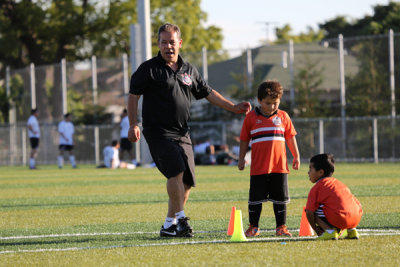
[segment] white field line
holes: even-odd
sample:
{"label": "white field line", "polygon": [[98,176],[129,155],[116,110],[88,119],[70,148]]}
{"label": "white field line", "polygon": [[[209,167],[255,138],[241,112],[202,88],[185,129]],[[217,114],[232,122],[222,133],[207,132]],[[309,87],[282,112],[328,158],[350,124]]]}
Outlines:
{"label": "white field line", "polygon": [[[108,246],[86,247],[74,247],[54,249],[43,249],[21,250],[12,250],[0,251],[0,254],[23,253],[57,252],[70,251],[75,251],[97,249],[129,248],[130,247],[148,247],[172,245],[184,245],[207,244],[230,243],[246,243],[244,242],[232,242],[228,239],[221,239],[217,240],[201,241],[195,241],[173,242],[155,243],[132,245],[118,245]],[[400,235],[400,230],[394,229],[359,229],[358,231],[362,233],[360,236],[383,236]],[[282,244],[286,244],[286,242],[304,240],[312,240],[316,238],[315,236],[313,237],[270,237],[249,239],[248,242],[260,242],[269,241],[282,242]],[[118,235],[137,234],[148,234],[159,233],[157,232],[133,232],[131,233],[106,233],[68,234],[52,235],[30,236],[31,238],[55,237],[78,236]],[[6,240],[24,238],[28,238],[29,236],[23,236],[17,237],[9,237]],[[210,233],[206,231],[200,232],[200,231],[196,233]],[[274,232],[274,230],[266,230],[269,232]],[[3,240],[6,237],[2,237]]]}
{"label": "white field line", "polygon": [[[48,238],[69,237],[73,237],[96,236],[108,236],[117,235],[115,236],[121,235],[156,234],[160,232],[138,232],[114,232],[92,233],[77,233],[55,234],[41,235],[19,236],[10,236],[0,237],[0,240],[5,240],[28,239],[33,239]],[[391,229],[356,229],[361,233],[366,232],[385,233],[400,233],[400,229]],[[224,232],[226,231],[196,231],[196,233],[207,233]],[[275,230],[263,230],[259,231],[268,233],[271,232],[275,232]],[[299,232],[299,229],[289,229],[293,232]]]}

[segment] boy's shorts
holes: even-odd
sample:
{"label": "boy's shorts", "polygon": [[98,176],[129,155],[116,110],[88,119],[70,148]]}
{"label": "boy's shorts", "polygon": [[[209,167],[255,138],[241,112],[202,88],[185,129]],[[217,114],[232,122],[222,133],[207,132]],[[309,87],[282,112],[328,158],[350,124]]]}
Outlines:
{"label": "boy's shorts", "polygon": [[32,149],[34,149],[38,148],[39,144],[39,138],[33,137],[31,137],[30,140],[30,144]]}
{"label": "boy's shorts", "polygon": [[288,189],[288,173],[269,173],[271,174],[255,175],[250,176],[250,183],[249,198],[248,205],[255,205],[260,204],[264,202],[270,201],[276,204],[286,204],[290,202],[290,199]]}
{"label": "boy's shorts", "polygon": [[149,148],[152,157],[157,167],[162,174],[168,179],[177,176],[179,173],[184,172],[183,177],[183,183],[190,186],[194,187],[196,184],[195,174],[194,169],[195,169],[194,156],[192,144],[190,137],[188,135],[175,139],[170,139],[164,138],[160,139],[146,138]]}
{"label": "boy's shorts", "polygon": [[120,141],[120,146],[121,150],[125,150],[130,151],[132,150],[132,143],[127,139],[129,138],[121,138]]}
{"label": "boy's shorts", "polygon": [[362,210],[359,214],[345,214],[347,215],[342,214],[342,216],[338,215],[334,217],[329,218],[329,221],[325,214],[323,209],[323,205],[320,205],[316,211],[315,212],[316,215],[322,220],[329,225],[340,229],[348,229],[355,228],[359,223],[361,219],[362,214]]}
{"label": "boy's shorts", "polygon": [[71,145],[60,144],[59,146],[59,150],[64,151],[72,151],[74,147],[75,146]]}

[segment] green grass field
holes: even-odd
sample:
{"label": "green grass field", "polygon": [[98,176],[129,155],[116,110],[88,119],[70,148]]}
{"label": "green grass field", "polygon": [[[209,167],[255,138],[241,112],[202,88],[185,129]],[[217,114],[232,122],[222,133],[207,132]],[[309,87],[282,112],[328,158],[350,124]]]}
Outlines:
{"label": "green grass field", "polygon": [[361,236],[359,240],[316,241],[311,237],[298,237],[301,215],[311,184],[307,177],[308,165],[303,164],[300,171],[293,171],[289,176],[289,187],[291,198],[287,213],[287,225],[293,234],[293,238],[279,238],[274,236],[275,221],[271,203],[264,203],[260,226],[263,231],[260,236],[244,242],[231,242],[227,232],[232,205],[242,211],[244,229],[248,223],[247,206],[249,179],[249,168],[240,173],[236,167],[222,166],[198,166],[196,170],[198,186],[193,189],[184,213],[190,217],[195,236],[191,238],[164,239],[159,237],[159,230],[165,218],[167,207],[166,181],[156,169],[138,168],[134,170],[118,170],[96,169],[92,166],[82,166],[78,169],[65,168],[60,170],[53,166],[41,166],[40,170],[31,171],[23,167],[0,167],[0,266],[218,266],[378,266],[400,266],[400,164],[337,164],[335,177],[347,184],[363,205],[364,215],[358,228]]}

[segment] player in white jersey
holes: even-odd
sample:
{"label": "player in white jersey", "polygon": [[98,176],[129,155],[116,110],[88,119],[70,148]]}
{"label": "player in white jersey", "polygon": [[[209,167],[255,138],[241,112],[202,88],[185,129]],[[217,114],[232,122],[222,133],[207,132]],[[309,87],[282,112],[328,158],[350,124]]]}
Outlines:
{"label": "player in white jersey", "polygon": [[39,124],[37,119],[38,115],[38,111],[36,108],[31,110],[31,116],[29,117],[27,122],[28,136],[30,140],[31,150],[29,164],[29,168],[32,169],[36,169],[36,164],[35,157],[36,157],[39,145],[40,135],[40,129]]}
{"label": "player in white jersey", "polygon": [[73,143],[74,130],[74,126],[72,122],[71,121],[71,117],[70,113],[68,113],[64,115],[64,120],[60,122],[58,126],[59,138],[59,146],[58,167],[62,169],[64,162],[64,151],[68,151],[69,153],[69,159],[71,164],[73,168],[77,168],[76,164],[75,157],[73,154],[74,142]]}

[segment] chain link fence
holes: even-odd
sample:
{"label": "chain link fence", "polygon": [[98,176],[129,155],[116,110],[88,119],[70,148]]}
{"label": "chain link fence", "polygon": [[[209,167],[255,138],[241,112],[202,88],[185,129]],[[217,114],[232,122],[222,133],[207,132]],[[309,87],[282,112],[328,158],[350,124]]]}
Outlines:
{"label": "chain link fence", "polygon": [[[400,110],[398,103],[400,78],[400,33],[389,33],[384,35],[377,35],[348,38],[338,38],[312,43],[266,45],[251,49],[239,51],[201,51],[197,53],[184,53],[184,46],[181,53],[185,59],[195,65],[211,86],[229,98],[232,92],[253,90],[262,80],[277,79],[286,88],[280,107],[289,112],[298,132],[298,143],[303,160],[322,151],[332,152],[341,160],[374,161],[399,160],[399,120],[397,115]],[[76,157],[80,163],[99,163],[102,148],[114,139],[119,139],[119,128],[114,126],[126,104],[126,96],[129,89],[129,72],[127,55],[113,59],[93,59],[77,62],[61,62],[52,65],[40,66],[31,65],[22,69],[10,69],[5,73],[0,74],[0,85],[6,87],[10,101],[9,123],[0,125],[0,165],[25,164],[30,150],[26,130],[26,122],[33,107],[38,107],[41,127],[40,150],[37,161],[42,164],[55,163],[58,144],[57,123],[61,121],[64,113],[70,112],[80,118],[87,118],[76,123]],[[192,102],[192,137],[194,141],[207,137],[215,143],[226,143],[231,147],[237,145],[234,137],[240,134],[241,120],[223,119],[223,113],[219,109],[209,108],[206,100]],[[370,117],[353,117],[361,110],[368,110]],[[306,102],[319,104],[307,108],[301,105]],[[383,114],[389,117],[377,117],[373,114]],[[322,119],[300,119],[307,116]],[[253,105],[258,105],[254,95]],[[230,52],[236,56],[229,56]]]}

